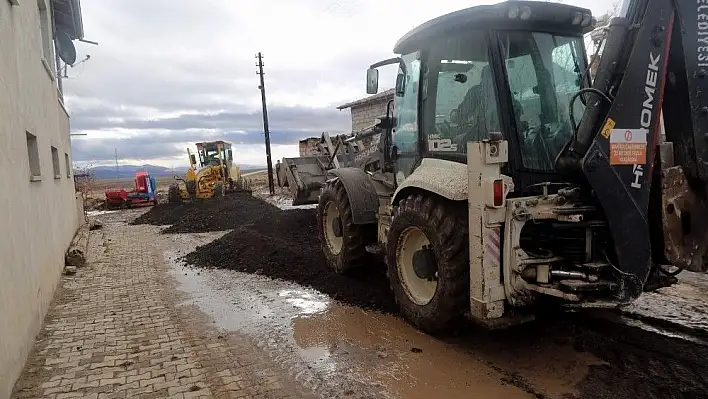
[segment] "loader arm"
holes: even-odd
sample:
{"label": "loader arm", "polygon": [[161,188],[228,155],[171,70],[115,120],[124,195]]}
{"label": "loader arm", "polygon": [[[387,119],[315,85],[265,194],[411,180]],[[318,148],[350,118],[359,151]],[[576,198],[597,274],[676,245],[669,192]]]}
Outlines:
{"label": "loader arm", "polygon": [[[708,173],[708,99],[704,93],[708,90],[708,0],[626,0],[622,9],[625,15],[611,21],[603,54],[592,87],[582,90],[576,101],[586,101],[586,107],[573,138],[557,158],[556,167],[572,179],[586,181],[606,214],[614,241],[615,254],[610,256],[632,292],[645,283],[652,267],[657,264],[668,263],[690,270],[702,271],[706,268],[704,257],[708,247],[708,208],[706,204]],[[662,114],[666,131],[664,140],[660,125]]]}

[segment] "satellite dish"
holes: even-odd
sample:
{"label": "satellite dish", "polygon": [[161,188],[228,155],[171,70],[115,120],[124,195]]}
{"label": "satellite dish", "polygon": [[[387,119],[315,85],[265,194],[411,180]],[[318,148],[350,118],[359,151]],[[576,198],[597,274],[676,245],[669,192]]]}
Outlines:
{"label": "satellite dish", "polygon": [[70,65],[74,64],[77,56],[75,47],[70,36],[66,32],[58,31],[56,38],[56,45],[59,56],[64,62]]}

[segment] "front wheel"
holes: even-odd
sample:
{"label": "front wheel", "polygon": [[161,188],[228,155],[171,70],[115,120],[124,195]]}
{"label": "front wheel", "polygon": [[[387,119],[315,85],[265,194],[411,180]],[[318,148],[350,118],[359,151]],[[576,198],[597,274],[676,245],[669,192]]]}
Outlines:
{"label": "front wheel", "polygon": [[216,183],[214,187],[213,197],[216,198],[223,197],[224,195],[224,187],[223,183],[219,182],[220,183]]}
{"label": "front wheel", "polygon": [[370,257],[365,247],[376,242],[376,225],[354,225],[352,215],[352,210],[346,190],[342,182],[338,178],[325,184],[321,191],[317,211],[318,231],[323,251],[330,267],[338,274],[343,274],[351,270],[366,264]]}
{"label": "front wheel", "polygon": [[394,211],[394,215],[387,238],[387,258],[388,276],[394,296],[404,317],[415,326],[427,333],[437,333],[447,330],[455,319],[459,318],[469,305],[469,276],[468,235],[466,206],[431,195],[423,194],[412,194],[400,201]]}

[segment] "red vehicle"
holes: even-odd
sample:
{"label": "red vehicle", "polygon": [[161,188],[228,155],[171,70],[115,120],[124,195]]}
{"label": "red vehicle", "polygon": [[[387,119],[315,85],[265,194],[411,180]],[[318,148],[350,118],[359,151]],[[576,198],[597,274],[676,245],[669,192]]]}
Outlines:
{"label": "red vehicle", "polygon": [[150,204],[157,205],[156,190],[156,181],[154,177],[150,176],[147,171],[136,172],[134,183],[134,187],[130,192],[123,189],[105,189],[106,207],[111,208],[121,208],[146,205]]}

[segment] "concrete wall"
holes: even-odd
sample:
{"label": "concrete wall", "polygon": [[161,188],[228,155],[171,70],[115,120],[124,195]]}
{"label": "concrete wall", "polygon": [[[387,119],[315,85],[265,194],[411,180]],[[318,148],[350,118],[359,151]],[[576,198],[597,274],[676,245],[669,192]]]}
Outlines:
{"label": "concrete wall", "polygon": [[386,109],[388,101],[393,97],[382,98],[362,105],[356,105],[351,107],[352,131],[357,131],[368,127],[375,123],[376,118],[386,114]]}
{"label": "concrete wall", "polygon": [[[0,227],[2,234],[0,241],[0,398],[9,397],[13,385],[19,375],[30,352],[62,272],[64,255],[78,226],[77,203],[71,171],[67,171],[65,154],[71,157],[69,137],[69,118],[60,101],[52,71],[54,62],[52,46],[42,46],[42,33],[38,23],[40,14],[37,0],[21,0],[16,7],[6,0],[0,0],[0,169],[2,176],[0,183]],[[27,131],[36,137],[41,178],[31,179],[27,140]],[[58,149],[59,173],[54,176],[51,147]],[[50,51],[43,57],[43,47]]]}
{"label": "concrete wall", "polygon": [[299,155],[301,157],[314,155],[317,144],[319,143],[320,137],[309,137],[311,138],[304,139],[299,141]]}

